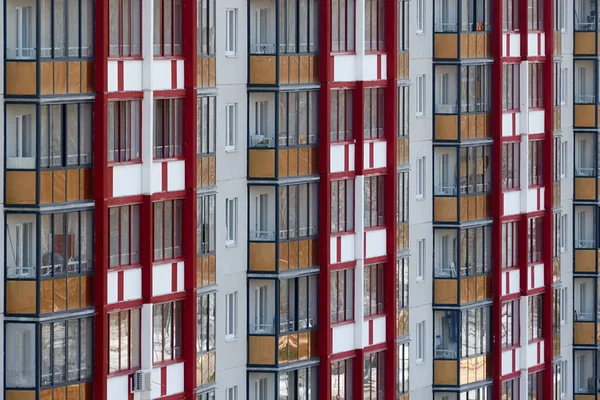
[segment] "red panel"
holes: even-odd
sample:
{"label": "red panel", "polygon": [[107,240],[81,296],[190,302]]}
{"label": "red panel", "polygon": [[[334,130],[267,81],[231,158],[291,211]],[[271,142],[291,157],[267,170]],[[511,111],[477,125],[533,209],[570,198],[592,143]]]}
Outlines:
{"label": "red panel", "polygon": [[118,62],[117,60],[118,73],[117,71],[118,77],[118,86],[117,90],[120,92],[124,91],[124,62],[123,60],[119,60]]}
{"label": "red panel", "polygon": [[118,289],[117,292],[117,301],[119,301],[120,302],[124,300],[124,271],[118,271],[117,274]]}
{"label": "red panel", "polygon": [[171,89],[176,89],[177,87],[177,60],[172,60],[171,63]]}
{"label": "red panel", "polygon": [[168,163],[167,161],[163,161],[161,165],[163,167],[161,168],[162,174],[161,180],[162,182],[162,191],[164,192],[168,191]]}
{"label": "red panel", "polygon": [[172,263],[172,272],[171,276],[172,282],[172,287],[171,289],[173,293],[177,292],[178,290],[177,284],[178,278],[178,269],[177,267],[178,263],[174,262],[176,263]]}
{"label": "red panel", "polygon": [[153,249],[153,205],[151,197],[148,195],[144,195],[140,207],[140,249],[146,249],[146,251],[140,251],[140,262],[142,266],[142,297],[145,303],[150,303],[152,296],[152,281]]}
{"label": "red panel", "polygon": [[161,369],[161,396],[166,396],[167,392],[167,367],[165,366],[164,365]]}

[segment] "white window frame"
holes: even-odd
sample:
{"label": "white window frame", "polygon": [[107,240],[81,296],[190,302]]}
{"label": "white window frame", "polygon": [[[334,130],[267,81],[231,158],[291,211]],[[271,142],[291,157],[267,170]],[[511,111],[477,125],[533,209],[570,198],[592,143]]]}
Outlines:
{"label": "white window frame", "polygon": [[568,215],[566,214],[562,214],[560,218],[560,248],[561,252],[565,252],[567,251],[568,243]]}
{"label": "white window frame", "polygon": [[426,94],[425,75],[417,75],[416,80],[416,90],[415,92],[416,100],[415,104],[416,108],[416,116],[421,117],[425,116],[425,100]]}
{"label": "white window frame", "polygon": [[238,398],[238,386],[236,385],[237,386],[230,387],[226,389],[225,398],[227,400],[237,400]]}
{"label": "white window frame", "polygon": [[237,9],[225,9],[225,56],[233,56],[237,55],[238,43],[238,14]]}
{"label": "white window frame", "polygon": [[33,21],[34,17],[32,6],[24,6],[22,7],[16,7],[16,36],[15,57],[18,59],[30,59],[35,58],[35,50],[33,46],[34,34],[33,25],[35,22]]}
{"label": "white window frame", "polygon": [[254,399],[257,400],[267,400],[267,378],[261,378],[254,381]]}
{"label": "white window frame", "polygon": [[568,147],[568,142],[564,141],[563,140],[560,144],[560,158],[561,156],[560,163],[560,176],[561,180],[562,180],[566,179],[567,175]]}
{"label": "white window frame", "polygon": [[417,181],[416,190],[416,199],[424,199],[426,195],[426,168],[425,157],[417,157],[416,176],[416,183]]}
{"label": "white window frame", "polygon": [[268,289],[267,285],[262,285],[254,288],[254,328],[252,333],[258,334],[263,333],[270,334],[274,334],[269,330],[271,329],[266,327],[267,323],[267,312],[268,314],[267,305]]}
{"label": "white window frame", "polygon": [[225,147],[225,151],[232,151],[237,150],[238,126],[238,103],[232,103],[225,106],[225,116],[226,120],[225,123],[226,133],[225,137],[226,141]]}
{"label": "white window frame", "polygon": [[564,287],[560,289],[560,324],[562,325],[566,325],[567,321],[568,314],[567,299],[567,289],[568,288]]}
{"label": "white window frame", "polygon": [[15,133],[13,138],[7,138],[7,148],[6,165],[10,168],[14,168],[35,169],[36,154],[35,143],[35,136],[32,115],[27,114],[25,115],[19,115],[15,117]]}
{"label": "white window frame", "polygon": [[415,356],[417,364],[421,364],[425,362],[425,354],[426,350],[425,343],[425,321],[422,321],[416,324],[416,343]]}
{"label": "white window frame", "polygon": [[560,81],[559,96],[560,96],[559,100],[559,104],[562,105],[566,105],[567,103],[567,68],[561,68],[560,71],[560,75],[559,77]]}
{"label": "white window frame", "polygon": [[[15,262],[15,269],[14,278],[35,278],[35,272],[36,272],[34,259],[36,255],[35,250],[35,227],[34,222],[23,222],[15,225],[15,239],[10,238],[10,231],[8,231],[10,240],[14,240],[14,245],[11,244],[10,248],[14,248],[15,254],[13,255]],[[25,259],[29,260],[29,262],[34,262],[33,266],[24,264]]]}
{"label": "white window frame", "polygon": [[226,294],[226,314],[225,323],[226,321],[225,337],[227,340],[236,339],[238,336],[238,291],[231,293]]}
{"label": "white window frame", "polygon": [[426,239],[420,239],[417,243],[418,253],[417,262],[417,266],[416,281],[421,282],[425,280],[426,260]]}
{"label": "white window frame", "polygon": [[225,229],[226,231],[225,238],[226,245],[228,246],[236,244],[238,240],[238,198],[232,198],[226,199],[225,222],[226,224]]}
{"label": "white window frame", "polygon": [[564,360],[559,362],[560,370],[560,382],[559,384],[560,398],[564,398],[567,396],[568,386],[568,375],[567,362],[568,361]]}
{"label": "white window frame", "polygon": [[425,0],[417,0],[416,3],[416,11],[415,15],[416,17],[416,21],[415,30],[417,34],[421,34],[421,35],[425,33]]}

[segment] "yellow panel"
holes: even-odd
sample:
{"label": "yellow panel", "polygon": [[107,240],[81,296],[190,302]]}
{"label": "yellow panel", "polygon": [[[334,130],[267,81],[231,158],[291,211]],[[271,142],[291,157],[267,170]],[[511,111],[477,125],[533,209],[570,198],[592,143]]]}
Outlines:
{"label": "yellow panel", "polygon": [[250,56],[250,84],[276,84],[276,56]]}
{"label": "yellow panel", "polygon": [[248,153],[249,173],[249,177],[260,178],[271,178],[275,177],[275,149],[250,149]]}
{"label": "yellow panel", "polygon": [[590,105],[584,104],[586,105],[574,105],[574,125],[577,127],[595,127],[596,124],[595,117],[596,106]]}
{"label": "yellow panel", "polygon": [[575,32],[574,47],[574,54],[596,54],[596,41],[595,32]]}
{"label": "yellow panel", "polygon": [[41,62],[40,65],[40,83],[41,85],[40,94],[45,95],[50,95],[54,94],[54,62]]}
{"label": "yellow panel", "polygon": [[6,314],[35,314],[36,310],[37,290],[35,281],[26,281],[8,280],[6,283]]}
{"label": "yellow panel", "polygon": [[6,72],[6,95],[34,95],[37,93],[36,88],[36,78],[37,74],[35,61],[31,62],[5,62]]}
{"label": "yellow panel", "polygon": [[434,36],[434,58],[456,59],[458,55],[457,42],[457,34],[453,33],[448,34],[444,34],[436,33]]}
{"label": "yellow panel", "polygon": [[574,344],[579,345],[595,345],[595,322],[574,322]]}
{"label": "yellow panel", "polygon": [[457,280],[453,279],[434,279],[434,304],[458,304],[457,286]]}
{"label": "yellow panel", "polygon": [[54,94],[66,94],[67,90],[67,62],[54,62]]}
{"label": "yellow panel", "polygon": [[458,115],[435,115],[435,140],[458,140]]}
{"label": "yellow panel", "polygon": [[275,253],[275,243],[267,243],[251,242],[250,247],[249,266],[251,271],[275,271],[276,266]]}
{"label": "yellow panel", "polygon": [[434,197],[434,221],[453,222],[457,222],[457,197]]}
{"label": "yellow panel", "polygon": [[275,364],[275,336],[249,336],[249,341],[248,345],[249,349],[249,358],[248,363],[251,364],[270,365]]}
{"label": "yellow panel", "polygon": [[574,268],[575,272],[595,272],[596,268],[597,250],[589,249],[575,249],[575,263]]}
{"label": "yellow panel", "polygon": [[597,178],[593,177],[576,177],[575,180],[575,200],[595,200],[596,198]]}
{"label": "yellow panel", "polygon": [[36,400],[36,392],[32,390],[8,390],[5,392],[6,400]]}
{"label": "yellow panel", "polygon": [[434,360],[434,384],[439,385],[449,385],[453,386],[457,385],[457,370],[458,368],[457,361],[453,360]]}
{"label": "yellow panel", "polygon": [[6,171],[6,178],[5,186],[6,194],[6,204],[36,204],[36,175],[35,171]]}

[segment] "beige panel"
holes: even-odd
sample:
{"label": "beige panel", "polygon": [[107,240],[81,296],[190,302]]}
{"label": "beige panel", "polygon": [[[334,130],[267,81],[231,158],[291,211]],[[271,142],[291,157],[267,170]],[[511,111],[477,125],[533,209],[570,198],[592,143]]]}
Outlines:
{"label": "beige panel", "polygon": [[36,86],[36,76],[37,78],[36,62],[7,62],[5,63],[6,71],[6,95],[34,95],[37,93]]}
{"label": "beige panel", "polygon": [[436,33],[434,36],[434,58],[452,59],[456,59],[458,55],[457,41],[458,39],[457,34],[452,33],[448,34],[444,34]]}
{"label": "beige panel", "polygon": [[251,271],[275,271],[276,266],[275,253],[275,243],[267,243],[252,242],[250,245],[249,267]]}
{"label": "beige panel", "polygon": [[54,94],[67,94],[67,62],[54,62]]}
{"label": "beige panel", "polygon": [[81,91],[81,63],[78,61],[74,62],[69,62],[67,67],[68,69],[68,74],[67,89],[69,94],[80,93]]}
{"label": "beige panel", "polygon": [[597,178],[593,177],[576,177],[575,180],[575,200],[595,200],[596,196]]}
{"label": "beige panel", "polygon": [[80,184],[79,180],[80,174],[80,169],[67,169],[67,201],[71,202],[74,201],[78,201],[80,198]]}
{"label": "beige panel", "polygon": [[32,390],[8,390],[5,392],[6,400],[36,400],[36,392]]}
{"label": "beige panel", "polygon": [[41,87],[40,90],[40,94],[45,95],[50,95],[54,94],[54,62],[40,62],[40,83]]}
{"label": "beige panel", "polygon": [[249,349],[249,357],[248,364],[255,364],[268,365],[275,364],[275,336],[249,336],[249,341],[248,345]]}
{"label": "beige panel", "polygon": [[457,284],[457,280],[453,279],[434,279],[434,304],[458,304]]}
{"label": "beige panel", "polygon": [[575,263],[574,268],[575,272],[595,272],[596,268],[596,262],[598,251],[593,249],[575,249]]}
{"label": "beige panel", "polygon": [[26,281],[8,280],[6,283],[6,314],[36,314],[36,302],[37,298],[36,294],[37,290],[35,281]]}
{"label": "beige panel", "polygon": [[250,84],[276,84],[276,56],[250,56]]}
{"label": "beige panel", "polygon": [[578,345],[595,345],[595,322],[574,322],[574,340],[573,344]]}
{"label": "beige panel", "polygon": [[66,202],[66,170],[55,170],[53,176],[53,193],[54,195],[53,202]]}
{"label": "beige panel", "polygon": [[434,220],[444,222],[457,222],[457,197],[434,197]]}
{"label": "beige panel", "polygon": [[574,54],[584,54],[588,55],[596,53],[596,41],[595,32],[575,32],[574,47]]}
{"label": "beige panel", "polygon": [[435,140],[458,140],[458,115],[435,115]]}
{"label": "beige panel", "polygon": [[280,56],[279,61],[279,83],[282,84],[289,84],[289,60],[290,56]]}
{"label": "beige panel", "polygon": [[584,104],[586,105],[574,105],[574,125],[578,127],[594,127],[596,123],[595,116],[596,106],[590,105]]}
{"label": "beige panel", "polygon": [[248,149],[249,177],[258,178],[271,178],[275,177],[275,149]]}
{"label": "beige panel", "polygon": [[455,386],[458,380],[457,373],[458,368],[457,361],[451,360],[434,360],[434,384],[439,385],[448,385]]}
{"label": "beige panel", "polygon": [[36,204],[36,175],[35,171],[7,171],[6,174],[5,190],[6,196],[6,204]]}

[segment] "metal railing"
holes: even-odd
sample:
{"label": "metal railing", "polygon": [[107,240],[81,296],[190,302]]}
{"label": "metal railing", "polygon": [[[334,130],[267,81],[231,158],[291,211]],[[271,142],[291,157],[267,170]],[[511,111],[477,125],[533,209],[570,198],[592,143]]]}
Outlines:
{"label": "metal railing", "polygon": [[275,231],[250,231],[250,240],[259,241],[274,241],[275,239]]}

